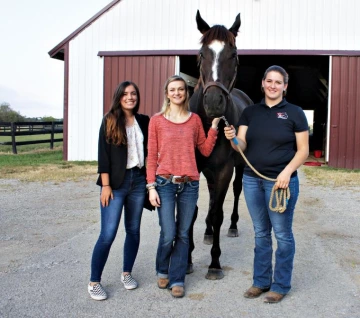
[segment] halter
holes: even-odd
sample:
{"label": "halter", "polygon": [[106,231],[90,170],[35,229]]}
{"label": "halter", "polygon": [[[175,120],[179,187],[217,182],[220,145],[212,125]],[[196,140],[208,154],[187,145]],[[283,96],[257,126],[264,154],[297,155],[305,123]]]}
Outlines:
{"label": "halter", "polygon": [[223,90],[226,94],[227,96],[228,94],[229,96],[230,92],[221,82],[210,81],[212,82],[209,82],[205,85],[203,89],[203,93],[205,94],[207,89],[210,87],[214,86],[218,87]]}
{"label": "halter", "polygon": [[236,77],[237,75],[237,66],[235,69],[234,75],[230,83],[229,89],[228,89],[220,82],[213,81],[209,82],[205,85],[204,84],[202,78],[203,77],[200,77],[203,84],[203,94],[205,94],[208,88],[214,86],[215,86],[221,89],[226,95],[226,97],[230,97],[230,93],[234,86]]}

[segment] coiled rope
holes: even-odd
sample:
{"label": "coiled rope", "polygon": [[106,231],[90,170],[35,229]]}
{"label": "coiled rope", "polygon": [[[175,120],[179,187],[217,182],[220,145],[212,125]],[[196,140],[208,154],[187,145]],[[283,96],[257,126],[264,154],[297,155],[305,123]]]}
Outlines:
{"label": "coiled rope", "polygon": [[[279,189],[275,190],[275,183],[272,189],[270,198],[269,203],[269,208],[270,210],[275,212],[282,213],[286,210],[288,200],[290,199],[290,190],[288,186],[286,189]],[[241,155],[249,167],[253,170],[255,174],[264,179],[268,181],[276,182],[278,180],[276,179],[270,178],[263,175],[256,170],[251,164],[246,157],[241,149],[236,137],[232,139],[232,140],[237,147]],[[220,118],[223,119],[227,127],[230,127],[230,125],[226,119],[224,115]],[[276,204],[275,207],[273,203],[275,197]]]}

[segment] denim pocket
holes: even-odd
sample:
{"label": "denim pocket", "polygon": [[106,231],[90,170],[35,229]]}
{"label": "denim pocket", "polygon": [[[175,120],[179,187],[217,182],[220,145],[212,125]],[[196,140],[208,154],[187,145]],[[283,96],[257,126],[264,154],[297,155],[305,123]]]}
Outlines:
{"label": "denim pocket", "polygon": [[191,188],[199,188],[199,181],[195,180],[197,181],[191,181],[187,183]]}
{"label": "denim pocket", "polygon": [[157,186],[161,187],[166,185],[167,184],[171,182],[169,180],[159,176],[156,176],[156,182]]}

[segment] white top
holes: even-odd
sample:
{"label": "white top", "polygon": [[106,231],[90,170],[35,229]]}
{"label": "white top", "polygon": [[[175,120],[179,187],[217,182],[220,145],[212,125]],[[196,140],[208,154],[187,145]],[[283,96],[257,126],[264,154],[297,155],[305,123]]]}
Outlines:
{"label": "white top", "polygon": [[144,137],[138,123],[135,118],[133,126],[126,126],[127,140],[128,145],[127,146],[128,155],[127,160],[127,164],[126,169],[130,169],[137,166],[137,167],[142,168],[144,165],[144,152],[143,145]]}

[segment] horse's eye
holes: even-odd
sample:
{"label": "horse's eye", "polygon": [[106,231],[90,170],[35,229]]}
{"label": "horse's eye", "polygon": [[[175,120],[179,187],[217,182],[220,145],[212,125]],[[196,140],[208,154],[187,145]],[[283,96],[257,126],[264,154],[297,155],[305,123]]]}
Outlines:
{"label": "horse's eye", "polygon": [[237,54],[238,53],[234,52],[231,57],[233,59],[237,59]]}
{"label": "horse's eye", "polygon": [[203,57],[203,53],[201,51],[199,54],[199,58],[202,59]]}

